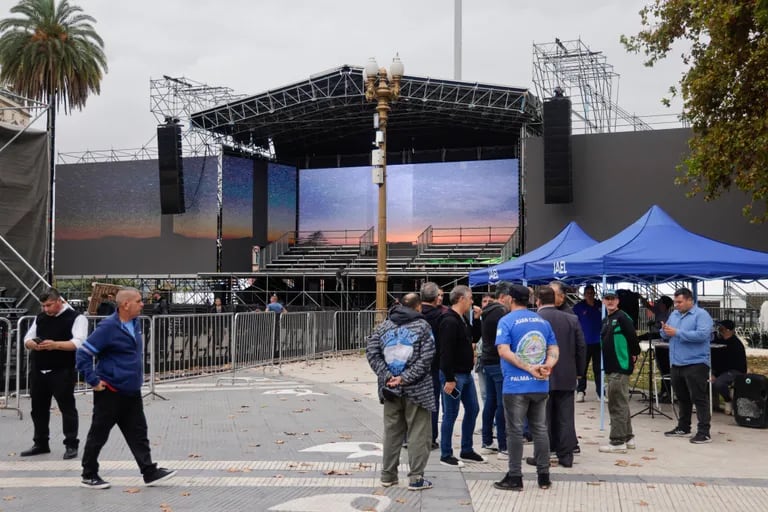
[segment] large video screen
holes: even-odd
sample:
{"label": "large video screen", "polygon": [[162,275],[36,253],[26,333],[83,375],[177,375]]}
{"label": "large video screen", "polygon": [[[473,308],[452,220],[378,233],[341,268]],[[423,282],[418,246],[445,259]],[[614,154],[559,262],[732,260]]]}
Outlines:
{"label": "large video screen", "polygon": [[285,233],[297,230],[297,169],[293,166],[269,163],[268,172],[268,241],[273,242]]}
{"label": "large video screen", "polygon": [[[436,228],[481,227],[513,227],[519,225],[519,163],[517,159],[393,165],[387,167],[387,237],[390,242],[415,242],[418,236],[430,225]],[[301,170],[299,174],[299,230],[308,232],[353,229],[366,230],[377,224],[378,187],[372,183],[371,166],[360,167]],[[455,243],[459,240],[440,239],[445,243]]]}
{"label": "large video screen", "polygon": [[186,274],[215,271],[216,261],[217,189],[217,160],[214,156],[183,159],[186,214],[161,216],[158,168],[158,160],[74,164],[57,166],[55,225],[55,270],[57,275],[146,274]]}
{"label": "large video screen", "polygon": [[249,244],[253,237],[253,189],[254,185],[253,160],[246,158],[242,158],[224,154],[222,161],[222,240],[248,239]]}

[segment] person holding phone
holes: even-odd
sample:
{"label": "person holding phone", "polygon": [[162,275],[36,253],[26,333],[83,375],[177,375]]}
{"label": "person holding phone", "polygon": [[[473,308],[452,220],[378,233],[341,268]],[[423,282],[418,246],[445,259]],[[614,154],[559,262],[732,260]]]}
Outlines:
{"label": "person holding phone", "polygon": [[72,459],[78,456],[78,431],[79,425],[74,392],[76,380],[75,361],[75,351],[87,336],[88,327],[86,318],[66,303],[56,289],[51,288],[39,297],[43,312],[38,315],[24,337],[24,346],[30,353],[30,392],[32,409],[31,414],[34,426],[33,443],[32,447],[19,453],[24,457],[50,453],[49,435],[50,410],[52,398],[55,398],[62,417],[65,451],[63,459]]}

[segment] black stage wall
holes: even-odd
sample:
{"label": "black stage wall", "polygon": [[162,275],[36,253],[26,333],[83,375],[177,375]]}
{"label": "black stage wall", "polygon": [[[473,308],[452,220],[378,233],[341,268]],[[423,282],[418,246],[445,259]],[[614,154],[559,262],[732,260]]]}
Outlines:
{"label": "black stage wall", "polygon": [[690,129],[674,129],[606,134],[574,135],[572,139],[573,183],[573,202],[569,204],[544,204],[544,155],[542,138],[529,138],[524,140],[525,154],[524,166],[526,237],[524,250],[529,251],[548,241],[570,221],[576,220],[586,232],[599,241],[612,236],[635,220],[654,204],[658,204],[682,226],[693,232],[728,243],[762,251],[768,251],[768,224],[750,224],[741,213],[742,207],[747,203],[745,194],[731,190],[716,201],[706,202],[699,196],[692,198],[685,197],[686,188],[673,184],[677,175],[676,167],[689,151],[687,141],[693,135]]}

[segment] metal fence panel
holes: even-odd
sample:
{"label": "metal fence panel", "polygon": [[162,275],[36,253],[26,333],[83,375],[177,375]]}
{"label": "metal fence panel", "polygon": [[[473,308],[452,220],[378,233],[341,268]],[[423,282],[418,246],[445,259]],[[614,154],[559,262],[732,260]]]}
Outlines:
{"label": "metal fence panel", "polygon": [[310,312],[312,337],[313,339],[311,355],[315,356],[327,354],[333,352],[335,348],[335,312],[331,311]]}
{"label": "metal fence panel", "polygon": [[300,312],[290,313],[283,312],[279,317],[277,338],[279,339],[279,358],[280,362],[293,361],[308,357],[311,352],[311,338],[309,326],[309,314]]}
{"label": "metal fence panel", "polygon": [[23,416],[19,407],[19,394],[16,392],[16,397],[15,408],[11,404],[11,395],[15,388],[11,385],[16,383],[15,375],[17,355],[15,348],[16,337],[14,336],[13,325],[7,318],[0,318],[0,371],[2,371],[2,380],[4,383],[4,391],[2,404],[0,404],[0,409],[17,410],[20,420]]}
{"label": "metal fence panel", "polygon": [[239,369],[269,364],[278,359],[276,347],[275,330],[277,318],[277,314],[273,312],[257,312],[249,312],[237,313],[234,317],[233,338],[233,348],[231,362],[233,376]]}

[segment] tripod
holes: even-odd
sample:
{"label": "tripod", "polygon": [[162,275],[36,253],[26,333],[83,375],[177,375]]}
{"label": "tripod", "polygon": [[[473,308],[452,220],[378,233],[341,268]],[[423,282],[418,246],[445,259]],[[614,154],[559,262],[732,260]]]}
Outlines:
{"label": "tripod", "polygon": [[672,418],[657,408],[654,401],[655,396],[654,367],[655,355],[654,340],[649,340],[649,348],[643,356],[643,361],[635,381],[635,388],[642,372],[642,369],[646,362],[647,361],[649,369],[648,376],[648,406],[645,408],[631,415],[633,417],[642,414],[649,414],[652,419],[656,413],[672,420]]}

